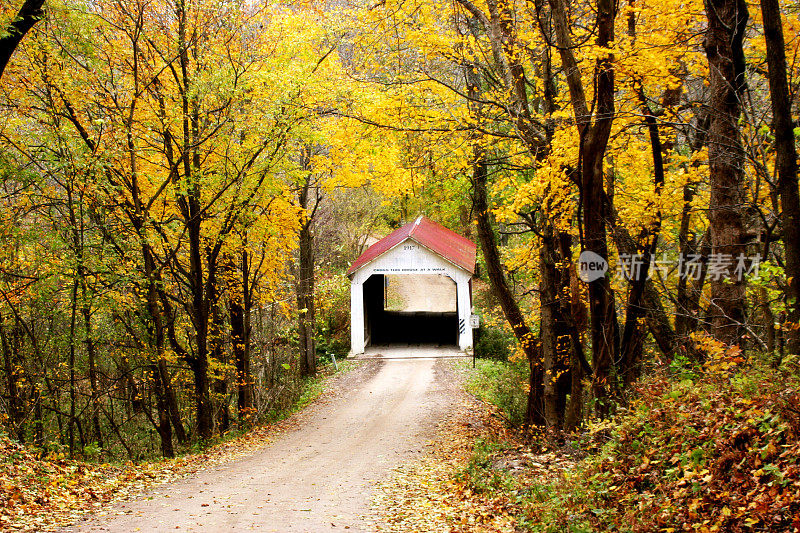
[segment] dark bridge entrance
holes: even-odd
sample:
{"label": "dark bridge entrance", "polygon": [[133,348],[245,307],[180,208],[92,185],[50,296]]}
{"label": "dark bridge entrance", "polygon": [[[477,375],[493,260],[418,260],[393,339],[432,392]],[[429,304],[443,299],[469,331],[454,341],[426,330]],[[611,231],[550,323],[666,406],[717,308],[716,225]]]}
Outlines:
{"label": "dark bridge entrance", "polygon": [[367,345],[414,344],[458,345],[458,317],[456,301],[456,283],[446,276],[440,275],[402,275],[392,276],[375,274],[364,282],[364,296],[367,336]]}

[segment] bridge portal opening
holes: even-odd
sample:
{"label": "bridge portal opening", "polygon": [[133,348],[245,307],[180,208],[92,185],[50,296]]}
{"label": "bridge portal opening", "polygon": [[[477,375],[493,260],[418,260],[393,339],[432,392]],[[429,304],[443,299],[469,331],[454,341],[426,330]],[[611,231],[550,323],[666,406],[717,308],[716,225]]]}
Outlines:
{"label": "bridge portal opening", "polygon": [[414,344],[432,344],[444,346],[457,346],[459,331],[457,295],[457,285],[449,276],[441,274],[419,274],[393,275],[373,274],[364,283],[365,335],[367,345]]}

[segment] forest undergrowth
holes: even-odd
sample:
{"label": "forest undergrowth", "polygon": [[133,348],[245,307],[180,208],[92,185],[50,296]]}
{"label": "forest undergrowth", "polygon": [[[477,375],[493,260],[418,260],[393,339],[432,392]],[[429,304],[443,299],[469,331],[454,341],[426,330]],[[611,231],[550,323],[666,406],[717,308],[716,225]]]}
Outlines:
{"label": "forest undergrowth", "polygon": [[567,435],[532,434],[511,423],[519,399],[496,393],[514,371],[513,363],[480,360],[476,369],[465,366],[467,388],[474,396],[471,419],[450,422],[425,459],[398,471],[379,500],[389,524],[387,531],[459,531],[504,532],[509,531],[574,532],[613,531],[633,532],[716,531],[800,531],[800,383],[797,359],[785,361],[779,369],[754,357],[730,367],[713,358],[704,365],[676,362],[641,379],[630,393],[627,403],[607,420],[588,420],[580,431]]}

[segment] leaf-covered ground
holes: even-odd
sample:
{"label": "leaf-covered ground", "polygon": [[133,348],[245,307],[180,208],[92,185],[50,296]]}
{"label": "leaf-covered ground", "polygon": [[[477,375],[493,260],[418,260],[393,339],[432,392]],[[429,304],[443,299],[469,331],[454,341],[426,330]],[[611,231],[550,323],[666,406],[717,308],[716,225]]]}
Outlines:
{"label": "leaf-covered ground", "polygon": [[397,469],[392,477],[380,485],[374,506],[383,520],[378,529],[382,532],[482,532],[519,532],[520,517],[524,512],[527,490],[534,478],[539,481],[556,479],[575,463],[571,457],[541,445],[531,446],[529,440],[506,426],[506,419],[495,407],[478,400],[467,400],[462,409],[443,424],[437,438],[429,444],[429,452],[419,460]]}
{"label": "leaf-covered ground", "polygon": [[513,509],[501,498],[483,499],[471,491],[463,480],[455,475],[467,467],[474,451],[476,439],[484,432],[491,431],[490,426],[500,431],[502,427],[492,421],[485,408],[474,402],[464,405],[462,412],[472,412],[469,418],[457,415],[450,418],[442,425],[439,437],[429,444],[429,452],[418,461],[398,468],[390,479],[380,485],[374,506],[383,520],[378,531],[391,532],[470,531],[513,531]]}
{"label": "leaf-covered ground", "polygon": [[[638,398],[613,432],[600,454],[587,461],[581,474],[572,480],[573,488],[586,487],[582,497],[566,500],[575,513],[572,518],[561,512],[560,523],[565,526],[580,521],[596,530],[659,531],[771,531],[800,532],[800,390],[796,376],[775,371],[747,367],[734,374],[711,374],[689,377],[678,381],[662,376],[650,378],[637,387]],[[578,490],[572,490],[571,495],[582,495]]]}
{"label": "leaf-covered ground", "polygon": [[[628,408],[611,420],[591,424],[570,443],[552,449],[545,438],[529,438],[510,428],[494,406],[474,399],[465,400],[464,407],[444,422],[424,457],[399,469],[380,486],[373,506],[384,522],[377,528],[383,532],[504,532],[531,531],[728,532],[751,531],[800,532],[800,388],[796,370],[787,372],[756,366],[747,366],[728,372],[703,372],[660,373],[644,379],[637,387]],[[258,429],[201,453],[170,461],[118,466],[88,464],[57,457],[41,460],[26,448],[0,436],[0,530],[47,531],[68,523],[86,511],[100,511],[107,502],[135,493],[154,484],[253,452],[294,421],[290,419],[276,426]]]}
{"label": "leaf-covered ground", "polygon": [[516,531],[738,532],[743,531],[800,532],[800,389],[796,369],[790,372],[754,365],[722,372],[708,372],[701,367],[687,372],[661,372],[640,382],[627,409],[620,411],[615,419],[592,423],[571,441],[549,450],[546,438],[526,438],[505,426],[501,417],[492,414],[494,407],[474,401],[467,408],[472,418],[454,418],[445,426],[426,457],[397,471],[394,477],[384,485],[376,504],[387,523],[381,531],[511,532]]}
{"label": "leaf-covered ground", "polygon": [[0,531],[50,531],[71,523],[87,512],[93,511],[103,515],[101,510],[107,504],[139,493],[154,484],[166,482],[211,466],[221,464],[252,453],[266,444],[280,431],[288,429],[293,422],[288,420],[273,426],[258,428],[244,435],[213,447],[203,452],[169,460],[123,465],[94,464],[58,457],[39,458],[34,452],[4,436],[0,436]]}

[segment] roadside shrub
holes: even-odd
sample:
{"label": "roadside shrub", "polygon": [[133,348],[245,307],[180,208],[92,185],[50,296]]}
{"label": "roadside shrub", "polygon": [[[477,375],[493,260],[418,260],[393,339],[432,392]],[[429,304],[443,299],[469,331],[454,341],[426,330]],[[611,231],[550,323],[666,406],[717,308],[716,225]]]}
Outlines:
{"label": "roadside shrub", "polygon": [[322,276],[317,285],[316,296],[317,311],[315,328],[317,349],[318,355],[323,357],[330,353],[342,358],[349,353],[350,345],[349,312],[349,282],[344,276],[331,274]]}
{"label": "roadside shrub", "polygon": [[350,348],[350,341],[349,328],[343,327],[339,327],[326,321],[317,321],[316,335],[317,345],[317,352],[320,359],[330,359],[330,353],[340,358],[346,357]]}
{"label": "roadside shrub", "polygon": [[513,335],[499,328],[493,327],[481,327],[479,330],[479,338],[474,348],[476,357],[484,359],[489,359],[501,361],[507,361],[512,353],[512,347],[515,342]]}

